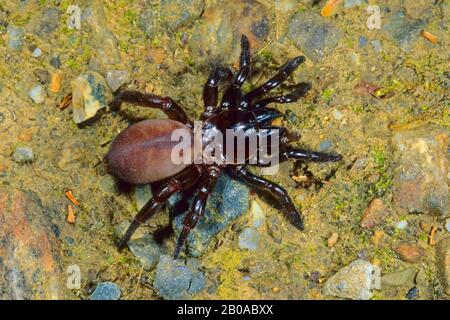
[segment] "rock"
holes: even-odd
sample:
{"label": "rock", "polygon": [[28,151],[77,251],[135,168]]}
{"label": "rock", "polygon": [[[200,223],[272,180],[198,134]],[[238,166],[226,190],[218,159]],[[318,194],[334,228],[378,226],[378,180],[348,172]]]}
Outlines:
{"label": "rock", "polygon": [[269,219],[268,219],[266,223],[267,229],[268,234],[273,238],[275,242],[280,243],[282,242],[283,236],[283,228],[281,227],[281,223],[280,219],[276,216],[274,216]]}
{"label": "rock", "polygon": [[[130,220],[124,220],[117,224],[114,228],[114,233],[117,238],[121,238],[124,235],[130,224]],[[145,233],[143,228],[138,228],[134,233],[131,238],[131,240],[137,240],[146,236],[147,234]]]}
{"label": "rock", "polygon": [[94,0],[84,11],[83,9],[82,22],[83,27],[90,33],[89,40],[90,45],[95,49],[95,58],[102,66],[106,67],[111,65],[118,64],[121,60],[115,37],[108,28],[102,1],[98,0]]}
{"label": "rock", "polygon": [[155,278],[153,285],[159,294],[161,296],[165,299],[171,300],[184,299],[190,298],[192,294],[198,293],[204,289],[206,282],[204,275],[199,269],[199,264],[197,260],[193,259],[185,261],[183,260],[173,260],[169,255],[162,255],[157,266]]}
{"label": "rock", "polygon": [[28,96],[32,99],[34,103],[39,104],[44,102],[45,100],[45,95],[44,90],[41,85],[35,85],[37,86],[33,86],[28,92]]}
{"label": "rock", "polygon": [[262,226],[264,224],[265,220],[265,215],[262,209],[257,202],[256,200],[252,201],[250,209],[250,213],[252,218],[252,227],[254,228],[258,228]]}
{"label": "rock", "polygon": [[358,42],[360,47],[364,47],[367,46],[368,42],[368,39],[364,36],[360,36],[358,40]]}
{"label": "rock", "polygon": [[332,111],[332,115],[335,120],[340,121],[345,117],[345,115],[337,109],[335,108],[333,108]]}
{"label": "rock", "polygon": [[374,279],[374,266],[368,262],[360,259],[354,261],[349,265],[341,269],[327,280],[323,287],[322,292],[325,295],[356,300],[367,300],[371,298],[372,294],[371,290]]}
{"label": "rock", "polygon": [[400,256],[400,258],[406,262],[412,263],[416,263],[420,261],[423,257],[424,253],[423,249],[418,246],[414,244],[408,243],[403,243],[398,246],[397,245],[396,251]]}
{"label": "rock", "polygon": [[345,0],[344,3],[344,8],[351,8],[359,6],[361,6],[363,2],[363,0]]}
{"label": "rock", "polygon": [[224,2],[220,1],[212,5],[206,7],[201,19],[194,25],[188,44],[194,62],[198,64],[208,64],[212,61],[218,61],[227,65],[232,64],[238,61],[241,49],[240,43],[242,34],[245,34],[249,39],[252,52],[257,52],[264,44],[268,37],[271,28],[269,11],[260,2],[253,0],[244,1],[234,0]]}
{"label": "rock", "polygon": [[423,129],[408,130],[397,132],[393,137],[393,143],[395,150],[394,155],[395,161],[393,183],[393,196],[396,206],[405,210],[410,213],[426,213],[444,218],[450,214],[450,202],[448,190],[447,179],[448,161],[446,156],[448,141],[448,133],[444,130],[436,130],[425,128]]}
{"label": "rock", "polygon": [[102,191],[107,194],[118,194],[119,192],[119,187],[116,181],[113,177],[109,175],[104,175],[106,176],[102,176],[99,180],[99,186]]}
{"label": "rock", "polygon": [[54,68],[59,69],[61,67],[61,63],[59,57],[52,57],[50,61],[50,63]]}
{"label": "rock", "polygon": [[66,275],[61,272],[61,262],[59,242],[52,231],[52,219],[50,215],[51,209],[43,207],[40,199],[34,192],[2,188],[0,192],[0,245],[0,300],[63,299],[64,288],[62,284],[66,282]]}
{"label": "rock", "polygon": [[121,295],[121,288],[114,283],[110,282],[99,282],[95,290],[90,297],[91,300],[119,300],[119,299]]}
{"label": "rock", "polygon": [[39,69],[41,68],[34,70],[34,72],[33,73],[39,82],[39,83],[43,84],[47,84],[48,83],[50,79],[50,75],[48,71],[44,69]]}
{"label": "rock", "polygon": [[259,234],[258,232],[255,228],[249,227],[247,228],[246,228],[240,233],[239,238],[238,246],[242,249],[246,249],[252,251],[256,250],[258,248],[259,238]]}
{"label": "rock", "polygon": [[337,243],[338,239],[339,238],[338,233],[334,232],[335,233],[332,233],[330,237],[327,239],[327,243],[328,247],[332,248]]}
{"label": "rock", "polygon": [[416,40],[420,35],[420,33],[424,28],[427,24],[427,19],[420,19],[412,20],[407,17],[404,10],[400,10],[392,14],[383,28],[391,39],[401,48],[406,51],[409,51]]}
{"label": "rock", "polygon": [[8,44],[8,48],[11,50],[15,51],[19,51],[22,49],[24,42],[25,38],[23,29],[18,27],[15,27],[11,25],[8,25],[7,30]]}
{"label": "rock", "polygon": [[33,17],[27,27],[27,29],[43,40],[50,40],[53,32],[55,32],[59,25],[59,21],[61,14],[59,10],[55,8],[51,7],[47,7],[42,9],[39,13],[33,15]]}
{"label": "rock", "polygon": [[13,155],[13,160],[18,163],[22,164],[24,163],[31,162],[34,160],[34,156],[33,151],[30,147],[18,147],[14,150]]}
{"label": "rock", "polygon": [[445,228],[449,233],[450,231],[450,219],[447,219],[445,222]]}
{"label": "rock", "polygon": [[387,217],[390,213],[390,211],[383,203],[381,199],[375,198],[365,210],[361,222],[361,227],[371,229],[383,223]]}
{"label": "rock", "polygon": [[90,119],[95,116],[100,109],[106,108],[110,101],[112,101],[112,93],[107,84],[105,79],[99,74],[91,71],[83,73],[71,82],[72,88],[73,121],[78,124]]}
{"label": "rock", "polygon": [[409,290],[405,296],[406,298],[410,300],[415,298],[418,294],[419,293],[419,289],[415,286],[413,287]]}
{"label": "rock", "polygon": [[161,254],[161,250],[159,245],[154,241],[150,235],[145,235],[143,238],[133,239],[128,242],[128,246],[132,252],[139,260],[145,270],[151,270],[157,263]]}
{"label": "rock", "polygon": [[150,184],[146,184],[148,185],[138,185],[134,186],[134,189],[133,198],[135,202],[137,210],[139,210],[153,197],[151,188]]}
{"label": "rock", "polygon": [[381,282],[382,286],[403,286],[413,281],[416,273],[414,268],[407,268],[407,269],[400,271],[395,272],[384,275],[381,278]]}
{"label": "rock", "polygon": [[[234,220],[246,212],[249,206],[249,190],[247,186],[242,183],[231,178],[224,172],[220,177],[216,186],[213,192],[210,196],[206,208],[205,215],[200,219],[195,228],[190,233],[187,240],[187,252],[191,255],[196,257],[200,255],[206,250],[208,245],[220,231],[229,227]],[[172,222],[172,225],[177,238],[181,231],[186,211],[189,207],[186,203],[186,198],[181,201],[181,196],[178,194],[171,197],[168,202],[172,215],[176,215]],[[187,201],[191,204],[192,197]],[[180,209],[185,212],[180,214]]]}
{"label": "rock", "polygon": [[450,237],[446,237],[438,242],[436,246],[437,267],[438,273],[439,278],[444,289],[446,294],[450,296]]}
{"label": "rock", "polygon": [[117,91],[120,87],[130,81],[130,76],[127,70],[111,70],[107,72],[106,77],[107,82],[109,86],[113,92]]}
{"label": "rock", "polygon": [[307,57],[317,62],[332,52],[338,43],[341,36],[341,31],[318,14],[311,12],[299,12],[292,17],[289,24],[287,36],[295,45],[299,49],[305,53]]}
{"label": "rock", "polygon": [[333,146],[333,144],[331,140],[322,140],[319,145],[317,150],[320,152],[326,152],[331,150]]}
{"label": "rock", "polygon": [[382,41],[374,39],[376,40],[372,40],[371,43],[372,47],[375,52],[375,53],[379,53],[383,51],[382,50],[381,42]]}
{"label": "rock", "polygon": [[156,33],[157,27],[157,16],[156,12],[154,8],[147,8],[141,13],[139,22],[139,26],[142,31],[151,39],[153,39]]}
{"label": "rock", "polygon": [[32,57],[37,58],[41,56],[42,54],[42,53],[41,49],[37,47],[37,48],[34,49],[31,55]]}
{"label": "rock", "polygon": [[191,23],[200,16],[204,9],[205,5],[204,0],[162,0],[160,6],[161,6],[160,17],[164,26],[169,28],[174,31]]}
{"label": "rock", "polygon": [[408,222],[404,220],[402,220],[400,221],[395,224],[395,228],[399,230],[403,230],[406,229],[407,225],[408,227]]}

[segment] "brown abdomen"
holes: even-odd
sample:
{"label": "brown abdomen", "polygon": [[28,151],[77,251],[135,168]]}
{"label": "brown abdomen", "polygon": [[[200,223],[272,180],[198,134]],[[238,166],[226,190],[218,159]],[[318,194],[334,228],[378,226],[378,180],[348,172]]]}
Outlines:
{"label": "brown abdomen", "polygon": [[[183,129],[188,131],[192,138],[192,131],[183,124],[173,120],[163,119],[153,119],[139,122],[131,126],[120,133],[112,143],[109,151],[104,159],[107,172],[123,181],[134,184],[143,184],[160,180],[171,176],[181,171],[189,165],[189,163],[176,164],[172,161],[171,156],[173,147],[179,144],[179,141],[171,141],[172,132],[177,129]],[[188,143],[188,141],[183,141],[183,143]]]}

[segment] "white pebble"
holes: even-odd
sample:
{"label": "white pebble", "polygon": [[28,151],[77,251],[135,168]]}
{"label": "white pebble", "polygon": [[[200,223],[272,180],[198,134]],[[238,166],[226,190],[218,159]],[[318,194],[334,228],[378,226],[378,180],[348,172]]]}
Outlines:
{"label": "white pebble", "polygon": [[408,222],[404,220],[400,220],[402,221],[397,222],[395,226],[395,228],[401,230],[406,229],[406,228],[408,224]]}
{"label": "white pebble", "polygon": [[343,119],[346,116],[343,113],[338,110],[339,109],[334,108],[332,111],[332,114],[334,118],[335,119],[339,121]]}
{"label": "white pebble", "polygon": [[41,49],[37,48],[34,48],[36,49],[32,52],[31,56],[32,54],[32,57],[38,58],[39,57],[43,54],[42,53]]}
{"label": "white pebble", "polygon": [[445,223],[445,227],[448,232],[450,232],[450,219],[447,219]]}

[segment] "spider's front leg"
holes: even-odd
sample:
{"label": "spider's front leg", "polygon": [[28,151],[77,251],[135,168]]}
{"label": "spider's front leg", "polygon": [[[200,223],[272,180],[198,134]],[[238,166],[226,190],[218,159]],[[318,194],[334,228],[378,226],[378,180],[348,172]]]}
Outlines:
{"label": "spider's front leg", "polygon": [[204,112],[201,116],[202,120],[206,119],[211,116],[214,112],[217,106],[218,98],[218,86],[221,81],[230,81],[232,77],[232,72],[227,68],[217,67],[208,79],[204,86],[203,93],[204,108]]}
{"label": "spider's front leg", "polygon": [[147,94],[136,91],[125,90],[118,93],[115,97],[111,104],[111,110],[115,111],[119,110],[122,103],[124,102],[141,106],[146,107],[154,108],[162,110],[170,119],[175,120],[188,126],[193,127],[192,123],[189,119],[185,112],[174,100],[169,97],[163,97],[151,94]]}
{"label": "spider's front leg", "polygon": [[182,230],[179,236],[174,254],[174,259],[178,258],[180,251],[187,238],[189,233],[196,225],[199,220],[204,214],[208,197],[216,184],[220,174],[221,170],[219,167],[213,165],[206,168],[206,172],[202,176],[198,188],[199,190],[195,196],[190,209],[184,220]]}
{"label": "spider's front leg", "polygon": [[245,166],[237,166],[233,167],[232,166],[230,171],[231,175],[245,182],[259,191],[263,193],[268,193],[273,199],[278,201],[289,220],[297,229],[301,230],[305,229],[304,228],[303,220],[301,214],[297,210],[291,200],[286,190],[277,184],[271,181],[253,174],[246,169]]}
{"label": "spider's front leg", "polygon": [[176,175],[159,189],[152,198],[144,206],[135,217],[124,235],[120,240],[118,244],[119,250],[123,249],[127,244],[129,240],[138,227],[152,217],[171,196],[176,193],[191,187],[199,178],[203,170],[201,166],[196,165],[192,165]]}
{"label": "spider's front leg", "polygon": [[271,103],[277,103],[282,104],[289,103],[293,103],[297,101],[301,98],[306,95],[307,92],[311,89],[311,85],[308,83],[303,82],[297,85],[296,85],[294,90],[293,91],[289,93],[284,95],[266,98],[259,101],[253,105],[251,107],[255,109],[264,107]]}

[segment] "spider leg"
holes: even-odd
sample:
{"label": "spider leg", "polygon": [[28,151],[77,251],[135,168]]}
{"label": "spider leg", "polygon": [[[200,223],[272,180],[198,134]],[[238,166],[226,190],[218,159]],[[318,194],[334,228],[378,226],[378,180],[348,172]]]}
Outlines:
{"label": "spider leg", "polygon": [[301,214],[297,210],[291,200],[286,190],[277,184],[261,177],[255,175],[250,172],[243,166],[237,166],[231,168],[231,175],[247,183],[251,186],[261,192],[266,192],[270,194],[273,198],[277,200],[282,207],[289,220],[297,229],[301,230],[305,229],[304,228],[303,220]]}
{"label": "spider leg", "polygon": [[214,109],[216,108],[218,99],[218,86],[221,81],[231,80],[232,76],[232,72],[228,68],[218,67],[214,71],[210,76],[204,86],[203,93],[204,108],[204,112],[202,115],[202,119],[206,119],[214,113]]}
{"label": "spider leg", "polygon": [[136,91],[122,91],[117,94],[111,104],[111,110],[118,111],[120,107],[123,102],[129,103],[145,107],[156,108],[161,110],[166,113],[169,118],[177,121],[192,127],[192,122],[188,118],[185,112],[174,100],[169,97],[163,97],[151,94],[146,94]]}
{"label": "spider leg", "polygon": [[132,222],[124,235],[120,240],[118,244],[119,250],[123,249],[127,244],[129,240],[138,227],[152,217],[173,194],[186,189],[193,185],[197,181],[201,174],[202,168],[199,166],[194,165],[187,168],[173,177],[156,192],[152,199],[149,200],[134,218]]}
{"label": "spider leg", "polygon": [[297,101],[302,97],[311,89],[311,85],[308,83],[303,83],[305,82],[298,84],[294,90],[290,93],[285,95],[278,96],[266,98],[261,100],[253,105],[252,108],[256,108],[255,109],[264,107],[271,103],[278,103],[283,104],[288,103],[292,103]]}
{"label": "spider leg", "polygon": [[298,56],[290,61],[283,65],[277,73],[265,83],[259,87],[249,92],[244,96],[244,100],[249,104],[256,98],[264,94],[273,89],[279,85],[287,79],[289,75],[293,73],[298,66],[306,60],[303,56]]}
{"label": "spider leg", "polygon": [[283,161],[289,159],[300,160],[314,162],[335,162],[341,160],[342,156],[338,154],[332,154],[301,149],[297,149],[289,147],[281,153],[280,160]]}
{"label": "spider leg", "polygon": [[207,200],[215,185],[217,181],[220,174],[220,168],[216,166],[211,166],[207,168],[207,172],[203,174],[199,183],[199,190],[194,199],[191,206],[190,210],[186,216],[183,223],[183,228],[178,238],[176,248],[174,254],[174,259],[178,258],[180,251],[187,238],[189,233],[196,225],[199,220],[204,214],[206,206]]}

